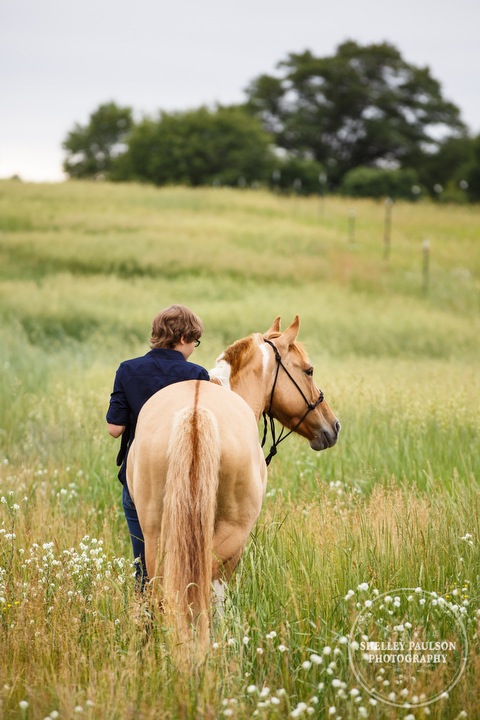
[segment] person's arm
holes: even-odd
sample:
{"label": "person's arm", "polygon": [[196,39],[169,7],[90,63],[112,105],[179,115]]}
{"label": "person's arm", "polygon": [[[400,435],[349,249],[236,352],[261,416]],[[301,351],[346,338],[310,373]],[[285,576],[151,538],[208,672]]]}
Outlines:
{"label": "person's arm", "polygon": [[109,407],[106,416],[107,430],[112,437],[117,438],[123,434],[129,422],[131,412],[123,386],[122,378],[123,370],[121,365],[117,371],[115,378],[113,390],[111,394]]}
{"label": "person's arm", "polygon": [[125,426],[123,425],[118,425],[111,423],[107,422],[107,429],[109,433],[112,437],[117,438],[121,436],[123,434],[125,430]]}

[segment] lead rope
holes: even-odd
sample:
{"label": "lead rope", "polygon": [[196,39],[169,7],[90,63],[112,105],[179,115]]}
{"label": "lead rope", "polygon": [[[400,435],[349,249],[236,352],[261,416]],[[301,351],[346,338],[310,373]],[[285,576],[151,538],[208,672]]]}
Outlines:
{"label": "lead rope", "polygon": [[[274,392],[278,377],[281,361],[281,357],[275,345],[269,341],[264,341],[271,345],[274,350],[276,363],[276,372],[270,396],[268,415],[270,422],[270,428],[272,439],[272,445],[268,454],[265,459],[267,467],[270,463],[272,458],[276,455],[278,442],[276,440],[276,431],[273,417],[270,414],[272,405]],[[264,409],[262,414],[264,422],[264,431],[261,446],[263,448],[265,444],[268,430],[267,423],[267,414]]]}
{"label": "lead rope", "polygon": [[[311,411],[314,409],[325,399],[321,390],[319,396],[315,403],[310,403],[307,399],[301,388],[283,364],[281,357],[274,343],[264,338],[264,341],[270,345],[274,349],[276,363],[277,363],[275,376],[270,397],[268,412],[263,411],[264,429],[261,447],[263,448],[265,444],[268,430],[267,416],[269,417],[270,423],[270,430],[272,438],[272,445],[268,454],[265,458],[265,462],[268,467],[272,459],[277,453],[277,449],[278,445],[297,429]],[[285,426],[283,426],[277,440],[276,435],[276,431],[274,419],[271,413],[273,398],[279,372],[280,366],[282,367],[305,401],[307,406],[307,410],[295,427],[285,434]]]}

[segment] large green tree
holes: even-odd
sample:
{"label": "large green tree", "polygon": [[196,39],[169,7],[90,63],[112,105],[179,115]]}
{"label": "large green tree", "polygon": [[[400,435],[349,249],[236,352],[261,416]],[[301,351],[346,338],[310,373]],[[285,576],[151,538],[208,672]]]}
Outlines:
{"label": "large green tree", "polygon": [[274,160],[271,149],[272,137],[263,130],[259,121],[250,115],[242,107],[232,106],[211,110],[204,107],[189,111],[172,113],[162,112],[157,119],[146,118],[135,126],[127,139],[128,149],[117,165],[116,179],[130,179],[150,181],[158,185],[174,183],[196,186],[215,183],[229,185],[246,184],[267,179],[270,175]]}
{"label": "large green tree", "polygon": [[124,141],[133,124],[131,108],[118,106],[111,102],[99,106],[90,116],[88,123],[83,126],[77,123],[67,136],[62,145],[67,154],[64,163],[64,170],[71,178],[86,178],[101,175],[109,176],[118,156],[125,150]]}
{"label": "large green tree", "polygon": [[248,106],[263,122],[265,128],[274,134],[277,144],[291,152],[312,157],[327,166],[330,183],[335,187],[348,170],[360,166],[388,165],[405,167],[418,165],[424,151],[434,149],[440,137],[460,135],[465,131],[457,106],[443,98],[439,83],[432,77],[428,68],[420,68],[406,62],[395,47],[387,43],[362,46],[352,41],[347,41],[339,46],[335,55],[327,57],[316,57],[309,51],[290,55],[277,66],[278,74],[258,76],[247,89]]}

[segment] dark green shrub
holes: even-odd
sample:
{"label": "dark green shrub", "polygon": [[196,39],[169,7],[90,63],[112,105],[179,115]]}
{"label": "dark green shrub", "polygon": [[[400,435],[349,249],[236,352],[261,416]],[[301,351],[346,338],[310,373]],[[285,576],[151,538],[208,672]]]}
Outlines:
{"label": "dark green shrub", "polygon": [[318,162],[314,160],[292,156],[284,158],[278,160],[276,167],[272,175],[272,187],[287,192],[293,192],[304,195],[317,194],[323,194],[326,190],[327,177],[323,166]]}
{"label": "dark green shrub", "polygon": [[379,198],[386,197],[411,200],[417,199],[422,195],[416,171],[412,169],[399,169],[395,170],[365,167],[359,167],[350,171],[344,176],[340,188],[340,194],[353,197],[366,197]]}

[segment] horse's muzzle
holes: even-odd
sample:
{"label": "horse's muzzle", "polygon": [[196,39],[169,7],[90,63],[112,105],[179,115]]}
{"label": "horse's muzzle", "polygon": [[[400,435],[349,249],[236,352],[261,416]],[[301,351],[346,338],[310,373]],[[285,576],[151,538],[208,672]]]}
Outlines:
{"label": "horse's muzzle", "polygon": [[332,426],[327,429],[322,429],[314,439],[310,441],[310,446],[313,450],[320,451],[332,447],[336,444],[341,427],[340,421],[336,420]]}

